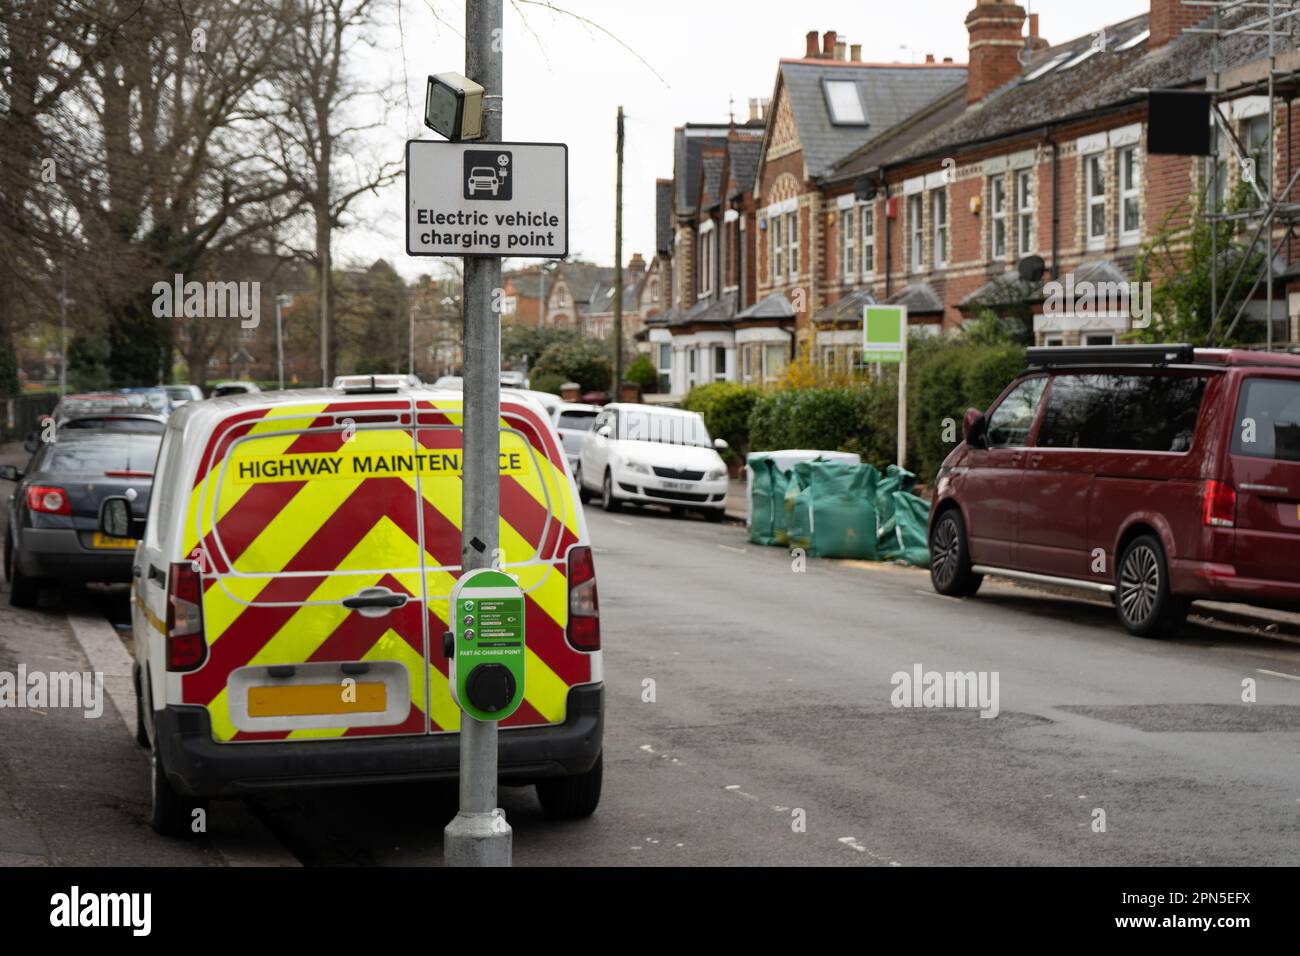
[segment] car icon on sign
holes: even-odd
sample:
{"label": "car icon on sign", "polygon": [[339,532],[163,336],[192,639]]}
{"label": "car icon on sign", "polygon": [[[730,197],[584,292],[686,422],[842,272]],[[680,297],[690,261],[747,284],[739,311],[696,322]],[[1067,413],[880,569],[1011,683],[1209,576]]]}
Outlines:
{"label": "car icon on sign", "polygon": [[470,196],[474,196],[477,192],[487,190],[494,196],[498,194],[500,183],[496,170],[490,167],[478,166],[472,168],[467,181],[468,192]]}

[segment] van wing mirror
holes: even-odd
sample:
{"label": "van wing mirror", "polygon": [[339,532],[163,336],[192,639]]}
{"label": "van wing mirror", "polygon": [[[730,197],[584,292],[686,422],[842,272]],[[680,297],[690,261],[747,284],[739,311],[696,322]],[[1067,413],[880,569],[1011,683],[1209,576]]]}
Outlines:
{"label": "van wing mirror", "polygon": [[975,408],[969,408],[964,415],[963,424],[963,434],[968,446],[976,448],[987,448],[987,419],[985,415]]}
{"label": "van wing mirror", "polygon": [[143,536],[145,520],[136,518],[131,513],[130,501],[125,496],[113,496],[103,499],[100,508],[98,526],[100,532],[110,537],[140,540]]}
{"label": "van wing mirror", "polygon": [[722,438],[715,438],[713,442],[713,446],[716,450],[721,451],[728,449],[730,447],[728,442]]}
{"label": "van wing mirror", "polygon": [[22,474],[16,466],[10,465],[0,465],[0,480],[17,481],[21,480]]}
{"label": "van wing mirror", "polygon": [[604,425],[599,429],[597,433],[600,437],[608,439],[612,436],[612,430],[610,426]]}

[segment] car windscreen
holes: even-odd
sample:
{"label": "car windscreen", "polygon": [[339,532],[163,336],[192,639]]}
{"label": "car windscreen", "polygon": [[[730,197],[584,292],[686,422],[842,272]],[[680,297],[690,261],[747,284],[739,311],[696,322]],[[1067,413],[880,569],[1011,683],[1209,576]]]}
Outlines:
{"label": "car windscreen", "polygon": [[1234,454],[1293,462],[1300,461],[1300,381],[1279,379],[1251,378],[1243,383],[1234,425],[1232,450]]}
{"label": "car windscreen", "polygon": [[598,413],[594,411],[561,411],[559,415],[558,427],[562,429],[579,430],[590,430]]}
{"label": "car windscreen", "polygon": [[166,427],[163,422],[146,419],[103,417],[86,417],[88,418],[73,419],[63,423],[61,428],[65,430],[92,430],[134,432],[149,434],[162,434]]}
{"label": "car windscreen", "polygon": [[689,445],[709,447],[711,442],[702,417],[690,414],[678,414],[632,409],[621,409],[619,413],[619,439],[655,442],[668,444]]}
{"label": "car windscreen", "polygon": [[132,433],[57,442],[50,446],[38,467],[42,472],[70,474],[105,474],[113,472],[130,472],[153,473],[162,435]]}

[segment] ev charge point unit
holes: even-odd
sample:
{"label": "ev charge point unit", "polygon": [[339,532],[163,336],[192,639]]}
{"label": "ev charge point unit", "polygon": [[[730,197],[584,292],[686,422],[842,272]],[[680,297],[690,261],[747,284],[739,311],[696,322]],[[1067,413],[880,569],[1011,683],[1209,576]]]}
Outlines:
{"label": "ev charge point unit", "polygon": [[449,660],[449,684],[458,706],[470,716],[483,721],[500,721],[514,714],[524,697],[526,648],[525,639],[525,601],[523,591],[512,576],[494,569],[478,569],[464,574],[453,587],[450,602],[452,628],[445,646]]}

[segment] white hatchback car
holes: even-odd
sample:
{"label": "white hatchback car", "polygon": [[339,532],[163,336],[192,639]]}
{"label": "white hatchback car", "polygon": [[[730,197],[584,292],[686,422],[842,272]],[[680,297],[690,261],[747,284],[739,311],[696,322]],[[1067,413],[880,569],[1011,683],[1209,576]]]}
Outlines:
{"label": "white hatchback car", "polygon": [[724,439],[711,440],[702,417],[697,413],[655,406],[625,403],[606,404],[582,442],[576,478],[583,500],[598,492],[604,510],[616,511],[623,502],[666,505],[676,510],[687,508],[699,510],[712,521],[723,519],[728,489],[728,471],[718,452],[728,446]]}

